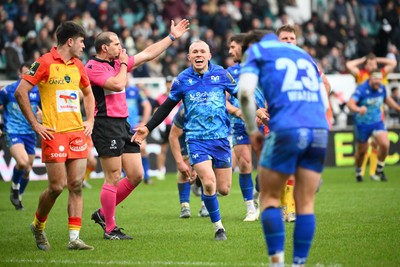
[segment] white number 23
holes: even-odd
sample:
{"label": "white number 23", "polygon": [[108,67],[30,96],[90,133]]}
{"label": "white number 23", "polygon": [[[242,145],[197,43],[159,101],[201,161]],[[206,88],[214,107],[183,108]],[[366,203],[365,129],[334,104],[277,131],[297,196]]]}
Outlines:
{"label": "white number 23", "polygon": [[[291,90],[302,90],[307,89],[311,91],[319,91],[319,82],[318,78],[319,74],[317,74],[315,66],[309,61],[305,59],[298,59],[295,63],[292,59],[286,58],[280,58],[276,61],[275,66],[277,70],[287,70],[282,85],[281,91],[283,92]],[[298,70],[305,70],[305,75],[298,77]]]}

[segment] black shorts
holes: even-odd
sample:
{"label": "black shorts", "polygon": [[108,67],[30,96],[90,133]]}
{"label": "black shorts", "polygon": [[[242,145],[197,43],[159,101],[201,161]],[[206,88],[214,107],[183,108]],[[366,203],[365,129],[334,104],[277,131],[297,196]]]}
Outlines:
{"label": "black shorts", "polygon": [[169,143],[169,134],[171,130],[172,125],[166,125],[166,126],[164,131],[160,130],[161,142],[161,144],[164,144]]}
{"label": "black shorts", "polygon": [[129,141],[133,135],[133,132],[130,131],[130,126],[124,117],[122,118],[96,117],[95,119],[93,131],[92,136],[93,143],[97,151],[99,156],[108,156],[115,157],[120,156],[124,153],[140,153],[140,146],[134,142]]}

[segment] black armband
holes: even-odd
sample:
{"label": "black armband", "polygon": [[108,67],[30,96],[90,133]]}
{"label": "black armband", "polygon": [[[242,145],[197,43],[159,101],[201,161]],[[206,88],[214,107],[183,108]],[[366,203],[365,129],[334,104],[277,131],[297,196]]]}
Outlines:
{"label": "black armband", "polygon": [[169,114],[172,110],[172,109],[179,103],[174,101],[169,98],[167,98],[159,107],[145,126],[148,128],[149,132],[150,132],[160,124]]}

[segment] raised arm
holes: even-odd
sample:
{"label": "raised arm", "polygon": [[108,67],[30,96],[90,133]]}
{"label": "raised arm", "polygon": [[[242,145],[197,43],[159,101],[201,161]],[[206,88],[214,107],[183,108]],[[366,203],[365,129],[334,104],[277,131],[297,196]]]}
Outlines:
{"label": "raised arm", "polygon": [[377,57],[377,63],[384,66],[383,67],[384,69],[386,74],[393,72],[393,71],[397,65],[397,63],[396,59],[392,59],[383,57]]}
{"label": "raised arm", "polygon": [[361,57],[363,58],[360,58],[352,60],[346,62],[346,67],[349,72],[355,77],[359,74],[360,71],[359,66],[360,65],[366,62],[366,57]]}
{"label": "raised arm", "polygon": [[166,37],[158,42],[151,45],[141,52],[134,56],[134,69],[140,66],[146,62],[150,61],[158,56],[168,48],[172,44],[174,40],[178,39],[185,33],[189,30],[189,21],[183,18],[176,26],[175,23],[172,19],[171,22],[170,34]]}

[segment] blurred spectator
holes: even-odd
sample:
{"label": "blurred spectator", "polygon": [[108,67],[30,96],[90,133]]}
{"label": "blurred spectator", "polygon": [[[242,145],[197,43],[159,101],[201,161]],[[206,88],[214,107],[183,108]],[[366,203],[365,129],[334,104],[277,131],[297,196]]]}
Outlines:
{"label": "blurred spectator", "polygon": [[360,30],[359,35],[357,38],[357,49],[358,57],[361,57],[370,53],[373,53],[375,44],[375,39],[370,36],[369,36],[367,28],[363,27]]}
{"label": "blurred spectator", "polygon": [[379,7],[380,0],[358,0],[359,4],[360,4],[361,18],[363,23],[372,24],[376,23],[377,11],[377,10]]}
{"label": "blurred spectator", "polygon": [[42,55],[43,54],[49,52],[50,50],[55,44],[50,36],[47,28],[43,27],[39,32],[37,39],[37,43],[40,51]]}
{"label": "blurred spectator", "polygon": [[33,15],[31,16],[35,17],[38,15],[42,20],[48,13],[49,15],[49,9],[48,4],[46,0],[33,0],[30,5],[29,8],[29,12]]}
{"label": "blurred spectator", "polygon": [[18,36],[18,32],[15,30],[14,26],[14,22],[11,20],[7,20],[5,23],[4,27],[0,32],[0,50],[1,50],[8,44],[6,43],[10,43]]}
{"label": "blurred spectator", "polygon": [[315,48],[316,50],[316,57],[318,58],[322,58],[328,55],[330,48],[328,44],[328,38],[324,35],[320,35],[317,43]]}
{"label": "blurred spectator", "polygon": [[67,20],[73,20],[81,15],[81,10],[78,9],[76,0],[68,0],[66,6],[65,10],[67,18]]}
{"label": "blurred spectator", "polygon": [[216,15],[214,17],[211,25],[214,30],[215,35],[219,40],[216,42],[220,42],[225,39],[224,38],[229,30],[231,30],[233,21],[232,22],[231,14],[228,13],[228,10],[226,1],[222,0],[218,2],[218,11]]}
{"label": "blurred spectator", "polygon": [[5,68],[7,78],[11,80],[15,80],[19,78],[18,76],[18,72],[19,68],[24,62],[24,53],[22,45],[22,40],[21,36],[17,35],[12,42],[8,42],[5,47],[6,61],[6,70]]}
{"label": "blurred spectator", "polygon": [[8,15],[8,19],[12,20],[14,21],[17,17],[19,13],[19,9],[16,3],[16,1],[12,0],[6,0],[4,4],[3,5],[4,10],[6,11]]}
{"label": "blurred spectator", "polygon": [[24,61],[27,62],[33,62],[35,58],[35,53],[39,52],[40,50],[36,40],[37,36],[36,32],[34,30],[30,30],[26,36],[26,38],[24,42],[23,41],[22,46],[25,52],[25,56]]}
{"label": "blurred spectator", "polygon": [[178,21],[176,20],[187,18],[187,5],[186,5],[184,0],[168,0],[164,1],[164,7],[163,9],[162,16],[165,22],[167,28],[169,28],[170,22],[171,20]]}
{"label": "blurred spectator", "polygon": [[242,33],[249,32],[247,31],[251,30],[252,22],[254,16],[251,3],[247,2],[246,2],[244,3],[243,4],[241,10],[240,9],[242,18],[238,23],[239,28]]}
{"label": "blurred spectator", "polygon": [[29,31],[33,29],[32,23],[28,20],[28,13],[22,12],[24,13],[20,13],[16,19],[14,25],[15,29],[21,37],[22,36],[26,36]]}

